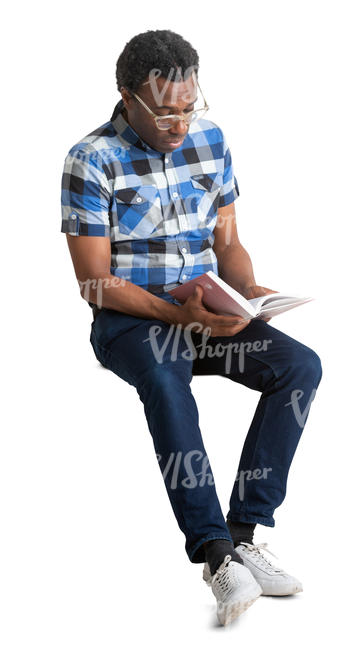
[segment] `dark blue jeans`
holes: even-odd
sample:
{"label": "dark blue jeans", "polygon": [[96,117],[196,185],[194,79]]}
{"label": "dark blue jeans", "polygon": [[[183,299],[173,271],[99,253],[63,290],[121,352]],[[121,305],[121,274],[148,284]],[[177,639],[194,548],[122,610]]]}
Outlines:
{"label": "dark blue jeans", "polygon": [[[96,356],[101,364],[135,387],[142,402],[157,458],[171,505],[179,526],[186,538],[185,549],[191,563],[205,562],[203,542],[219,538],[232,540],[216,493],[213,476],[199,426],[197,406],[190,387],[193,375],[220,375],[260,392],[261,396],[243,446],[237,473],[234,477],[227,517],[233,521],[257,523],[272,527],[276,524],[272,515],[285,498],[288,472],[322,374],[320,359],[313,350],[262,320],[252,320],[244,330],[231,337],[208,337],[208,333],[184,330],[159,320],[139,318],[117,311],[103,308],[92,324],[90,340]],[[221,407],[228,409],[228,403],[222,402]]]}

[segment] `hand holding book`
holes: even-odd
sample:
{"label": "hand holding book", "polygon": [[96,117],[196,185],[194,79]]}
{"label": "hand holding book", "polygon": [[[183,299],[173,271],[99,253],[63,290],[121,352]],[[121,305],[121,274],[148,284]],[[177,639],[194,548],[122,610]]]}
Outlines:
{"label": "hand holding book", "polygon": [[[249,287],[242,295],[248,300],[266,295],[273,293],[278,293],[278,292],[259,285],[254,285]],[[259,316],[255,318],[263,320],[268,323],[272,316],[269,317]]]}
{"label": "hand holding book", "polygon": [[182,305],[193,292],[196,284],[203,287],[203,302],[206,308],[215,314],[240,316],[246,319],[262,318],[266,319],[296,307],[306,302],[313,300],[313,298],[287,295],[260,286],[250,287],[250,293],[255,296],[249,300],[224,281],[212,271],[209,271],[169,291]]}

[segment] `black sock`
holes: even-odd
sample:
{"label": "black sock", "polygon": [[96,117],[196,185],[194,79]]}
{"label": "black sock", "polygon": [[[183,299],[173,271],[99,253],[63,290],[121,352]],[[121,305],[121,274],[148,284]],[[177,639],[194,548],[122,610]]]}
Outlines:
{"label": "black sock", "polygon": [[233,545],[229,540],[225,539],[217,539],[208,541],[204,544],[206,560],[210,569],[211,575],[213,575],[222,563],[224,560],[226,555],[231,555],[231,560],[244,564],[243,561],[236,552]]}
{"label": "black sock", "polygon": [[256,524],[254,523],[236,522],[227,520],[227,525],[229,529],[235,547],[241,542],[253,544],[253,539],[254,531]]}

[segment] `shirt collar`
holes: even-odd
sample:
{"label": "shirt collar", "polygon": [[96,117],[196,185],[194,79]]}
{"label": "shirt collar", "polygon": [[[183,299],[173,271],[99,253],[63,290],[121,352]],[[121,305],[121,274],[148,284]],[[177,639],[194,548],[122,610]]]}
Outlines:
{"label": "shirt collar", "polygon": [[115,130],[120,137],[128,143],[147,153],[161,156],[163,154],[150,147],[134,130],[128,123],[123,116],[121,112],[124,107],[124,105],[122,98],[116,105],[110,120]]}

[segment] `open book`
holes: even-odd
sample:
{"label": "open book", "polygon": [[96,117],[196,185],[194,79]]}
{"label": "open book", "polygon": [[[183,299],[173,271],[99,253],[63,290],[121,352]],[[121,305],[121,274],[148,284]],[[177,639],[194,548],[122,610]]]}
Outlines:
{"label": "open book", "polygon": [[278,293],[269,294],[248,300],[235,290],[212,271],[209,271],[173,289],[168,292],[182,304],[194,291],[195,285],[198,284],[203,287],[203,294],[202,301],[207,309],[219,315],[236,315],[248,319],[258,318],[260,316],[271,317],[296,307],[314,299],[309,297],[301,297]]}

